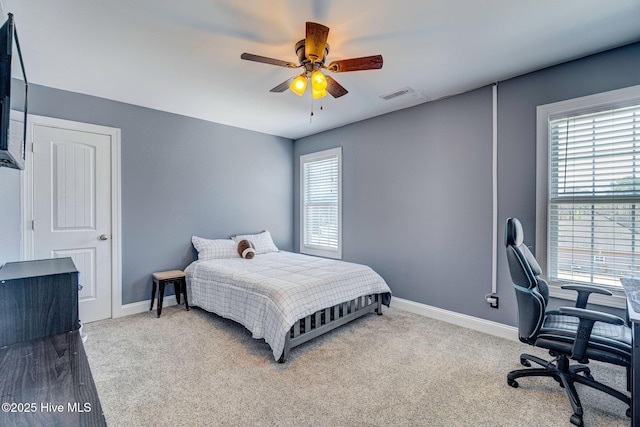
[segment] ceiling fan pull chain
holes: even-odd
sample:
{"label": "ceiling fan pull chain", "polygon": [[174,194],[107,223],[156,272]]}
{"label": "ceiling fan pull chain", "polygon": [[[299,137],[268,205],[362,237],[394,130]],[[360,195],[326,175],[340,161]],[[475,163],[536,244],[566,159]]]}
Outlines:
{"label": "ceiling fan pull chain", "polygon": [[314,114],[313,109],[313,100],[312,98],[311,104],[311,108],[309,124],[313,123],[312,122],[312,119]]}

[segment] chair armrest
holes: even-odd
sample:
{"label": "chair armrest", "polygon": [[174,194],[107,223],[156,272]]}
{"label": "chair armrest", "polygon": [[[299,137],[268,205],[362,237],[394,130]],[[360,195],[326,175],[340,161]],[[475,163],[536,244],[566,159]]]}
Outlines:
{"label": "chair armrest", "polygon": [[589,297],[591,293],[595,293],[610,296],[614,295],[609,291],[599,287],[588,285],[576,285],[565,285],[561,286],[561,289],[574,290],[578,292],[578,296],[577,298],[575,307],[580,308],[585,308]]}
{"label": "chair armrest", "polygon": [[596,321],[600,321],[616,325],[624,325],[625,321],[621,318],[617,316],[610,314],[602,312],[591,310],[572,307],[561,307],[557,310],[562,314],[578,317],[581,319],[586,319]]}
{"label": "chair armrest", "polygon": [[596,321],[604,322],[615,325],[625,325],[625,321],[617,316],[606,313],[574,307],[560,307],[558,310],[561,314],[578,317],[580,319],[573,346],[571,358],[576,360],[580,363],[589,363],[585,355],[592,331],[594,325]]}

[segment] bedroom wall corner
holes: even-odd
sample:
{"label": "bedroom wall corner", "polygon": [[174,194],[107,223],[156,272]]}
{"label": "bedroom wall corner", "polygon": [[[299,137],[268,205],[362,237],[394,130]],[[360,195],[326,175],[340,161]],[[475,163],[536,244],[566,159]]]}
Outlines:
{"label": "bedroom wall corner", "polygon": [[[122,307],[145,305],[151,297],[151,274],[156,271],[183,269],[193,260],[191,235],[212,238],[226,238],[233,234],[269,230],[279,248],[291,251],[293,247],[292,227],[293,217],[292,182],[293,140],[101,98],[30,84],[29,109],[31,114],[113,127],[121,129],[122,291]],[[16,189],[9,192],[0,187],[0,203],[9,198],[5,209],[17,218],[18,234],[20,215],[19,183]],[[0,256],[7,256],[5,247],[0,242]],[[11,250],[19,254],[19,235],[18,248]],[[3,181],[4,171],[0,171]]]}
{"label": "bedroom wall corner", "polygon": [[[387,114],[298,140],[294,144],[296,178],[300,172],[297,161],[301,155],[338,146],[343,147],[343,260],[369,265],[381,275],[397,297],[479,317],[487,317],[488,304],[484,303],[484,295],[491,291],[492,199],[492,89],[488,86],[464,94]],[[294,213],[294,249],[299,250],[299,215]],[[294,181],[294,204],[299,204],[299,185],[297,177]]]}
{"label": "bedroom wall corner", "polygon": [[[636,43],[499,82],[498,87],[498,195],[497,236],[492,235],[492,116],[491,89],[487,87],[381,116],[297,140],[294,145],[294,205],[299,203],[298,160],[300,155],[338,146],[343,146],[343,165],[344,205],[343,216],[345,260],[368,264],[381,273],[397,296],[409,301],[508,325],[517,325],[517,308],[503,245],[504,221],[509,216],[522,217],[529,242],[535,242],[535,170],[536,106],[561,100],[640,84],[640,74],[631,70],[640,70],[640,43]],[[501,299],[499,309],[491,309],[483,296],[491,291],[491,251],[494,238],[497,242],[497,291]],[[294,250],[299,250],[299,213],[294,209]]]}

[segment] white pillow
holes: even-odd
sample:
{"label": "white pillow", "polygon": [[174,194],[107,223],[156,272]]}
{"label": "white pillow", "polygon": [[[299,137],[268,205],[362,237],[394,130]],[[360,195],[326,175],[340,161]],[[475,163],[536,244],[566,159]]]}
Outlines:
{"label": "white pillow", "polygon": [[240,242],[242,240],[248,240],[254,244],[256,254],[262,254],[272,252],[278,252],[278,248],[277,248],[272,239],[271,235],[269,231],[264,231],[258,234],[244,235],[238,235],[231,238],[236,242]]}
{"label": "white pillow", "polygon": [[216,240],[202,238],[197,236],[192,236],[192,242],[198,253],[198,260],[210,260],[215,259],[236,258],[240,257],[237,250],[237,244],[234,240],[228,239],[214,239]]}

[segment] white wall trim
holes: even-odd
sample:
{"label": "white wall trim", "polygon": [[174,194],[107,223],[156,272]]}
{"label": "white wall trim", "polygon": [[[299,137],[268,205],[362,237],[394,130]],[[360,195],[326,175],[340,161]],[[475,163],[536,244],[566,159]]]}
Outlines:
{"label": "white wall trim", "polygon": [[[541,277],[549,282],[549,293],[551,297],[575,301],[577,294],[573,291],[568,291],[560,288],[563,283],[551,282],[548,277],[548,255],[549,251],[547,238],[548,222],[548,202],[549,134],[549,122],[554,119],[571,115],[578,115],[635,105],[640,101],[640,84],[624,88],[537,106],[536,111],[536,220],[535,247],[533,251],[542,271]],[[589,303],[603,306],[623,309],[627,306],[625,293],[621,290],[614,290],[614,297],[598,295],[592,295],[589,299]]]}
{"label": "white wall trim", "polygon": [[620,108],[637,104],[640,97],[640,85],[638,85],[610,91],[556,102],[537,106],[536,111],[536,223],[535,250],[536,258],[542,269],[544,280],[548,279],[544,272],[548,271],[547,264],[547,256],[548,248],[546,235],[548,223],[547,214],[548,179],[549,157],[548,153],[549,137],[549,121],[562,116],[586,114],[613,108]]}
{"label": "white wall trim", "polygon": [[122,310],[123,306],[122,301],[122,246],[121,225],[122,221],[121,200],[121,130],[118,128],[113,128],[112,139],[113,143],[111,147],[112,169],[112,198],[111,202],[112,210],[112,279],[112,318],[123,317]]}
{"label": "white wall trim", "polygon": [[[31,229],[30,222],[33,217],[33,202],[32,197],[33,181],[32,132],[31,128],[27,126],[25,138],[25,169],[21,171],[20,190],[21,226],[20,233],[21,237],[20,246],[20,260],[26,260],[33,259],[33,234]],[[11,119],[21,123],[25,120],[22,112],[11,110]]]}
{"label": "white wall trim", "polygon": [[112,185],[111,189],[112,225],[111,235],[112,241],[112,287],[111,301],[112,309],[111,317],[123,317],[122,292],[122,274],[121,197],[121,130],[117,128],[28,114],[27,140],[25,158],[25,169],[22,174],[21,185],[21,254],[22,260],[31,260],[35,257],[34,246],[34,234],[31,226],[33,218],[33,196],[34,192],[33,171],[33,127],[37,125],[97,133],[111,136],[111,169]]}
{"label": "white wall trim", "polygon": [[[299,156],[299,208],[300,217],[299,226],[299,249],[300,253],[336,259],[342,259],[343,246],[342,231],[342,201],[343,197],[342,182],[342,146],[334,148],[306,154]],[[304,244],[305,231],[304,198],[304,172],[306,163],[318,161],[333,158],[337,158],[338,162],[338,246],[336,251],[332,250],[307,246]]]}
{"label": "white wall trim", "polygon": [[[121,304],[119,308],[120,315],[119,317],[132,315],[146,312],[150,311],[150,307],[151,299],[133,303],[125,304]],[[177,303],[175,295],[172,295],[164,297],[163,302],[163,307],[165,307],[177,305]],[[154,313],[157,308],[157,302],[156,302],[153,309]]]}
{"label": "white wall trim", "polygon": [[395,309],[404,310],[416,314],[436,319],[481,332],[515,341],[519,341],[518,336],[518,328],[491,321],[447,310],[423,304],[400,298],[393,297],[391,303],[391,307]]}
{"label": "white wall trim", "polygon": [[[470,329],[515,341],[519,341],[518,336],[518,328],[491,321],[431,306],[396,297],[392,297],[391,308],[405,311],[453,324]],[[138,302],[127,304],[121,306],[121,316],[125,316],[143,313],[149,311],[151,300],[145,300]],[[178,305],[174,294],[165,297],[163,301],[163,307]],[[158,308],[154,303],[154,311]]]}

